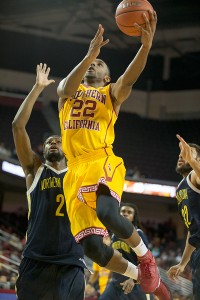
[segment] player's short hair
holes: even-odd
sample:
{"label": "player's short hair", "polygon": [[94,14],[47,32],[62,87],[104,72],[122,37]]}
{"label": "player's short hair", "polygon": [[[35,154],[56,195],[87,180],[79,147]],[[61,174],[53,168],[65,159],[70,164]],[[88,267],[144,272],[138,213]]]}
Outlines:
{"label": "player's short hair", "polygon": [[122,202],[120,205],[120,210],[121,208],[121,207],[126,206],[128,206],[134,209],[134,219],[132,223],[136,228],[140,228],[142,227],[140,222],[139,213],[137,206],[133,203],[126,203]]}
{"label": "player's short hair", "polygon": [[52,136],[48,136],[45,140],[43,144],[43,149],[44,149],[47,142],[50,138],[60,138],[61,140],[61,136],[59,135],[50,135]]}
{"label": "player's short hair", "polygon": [[200,156],[200,146],[196,144],[192,143],[188,143],[190,147],[192,147],[196,149],[197,155],[199,158]]}

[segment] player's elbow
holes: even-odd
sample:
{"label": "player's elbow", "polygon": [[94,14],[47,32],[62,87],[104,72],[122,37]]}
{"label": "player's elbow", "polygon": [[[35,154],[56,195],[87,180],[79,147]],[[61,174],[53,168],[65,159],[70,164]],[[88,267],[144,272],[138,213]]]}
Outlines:
{"label": "player's elbow", "polygon": [[16,122],[13,122],[12,125],[12,134],[14,138],[18,136],[20,134],[21,130],[17,125]]}
{"label": "player's elbow", "polygon": [[14,130],[18,127],[18,123],[15,118],[12,122],[12,130]]}
{"label": "player's elbow", "polygon": [[22,127],[22,125],[20,121],[16,118],[14,118],[14,120],[12,122],[12,131],[15,132],[18,130],[20,130]]}

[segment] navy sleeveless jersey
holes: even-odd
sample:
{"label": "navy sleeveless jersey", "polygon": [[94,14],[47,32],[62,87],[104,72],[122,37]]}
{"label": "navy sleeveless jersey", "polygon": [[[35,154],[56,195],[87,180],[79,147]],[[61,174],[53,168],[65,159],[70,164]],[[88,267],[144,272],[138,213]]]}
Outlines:
{"label": "navy sleeveless jersey", "polygon": [[[137,257],[135,253],[130,247],[130,246],[123,241],[118,238],[114,235],[112,237],[112,245],[113,249],[117,250],[121,253],[123,257],[135,265],[139,264],[138,263]],[[112,279],[112,281],[119,284],[125,280],[125,276],[117,273],[113,272]],[[141,229],[137,229],[137,231],[140,236],[147,247],[148,247],[148,242],[147,238],[144,233]],[[128,280],[128,277],[127,278]]]}
{"label": "navy sleeveless jersey", "polygon": [[177,188],[176,196],[178,205],[178,209],[181,216],[187,228],[190,233],[189,243],[193,246],[199,249],[200,245],[200,190],[198,189],[191,183],[190,178],[190,173],[187,177],[183,178],[183,179],[179,184]]}
{"label": "navy sleeveless jersey", "polygon": [[27,192],[28,206],[29,210],[28,215],[28,226],[26,238],[27,238],[23,256],[36,260],[59,264],[66,264],[84,267],[83,252],[82,247],[76,243],[70,229],[70,223],[66,211],[66,205],[62,186],[64,177],[67,169],[59,171],[47,165],[41,165],[37,172],[34,180],[30,188]]}

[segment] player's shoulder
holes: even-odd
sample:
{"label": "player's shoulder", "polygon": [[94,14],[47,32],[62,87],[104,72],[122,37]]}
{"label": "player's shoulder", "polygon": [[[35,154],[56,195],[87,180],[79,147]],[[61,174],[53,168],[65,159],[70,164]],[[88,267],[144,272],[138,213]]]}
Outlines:
{"label": "player's shoulder", "polygon": [[32,151],[32,162],[29,164],[24,165],[26,166],[22,166],[25,174],[25,177],[27,177],[31,175],[34,178],[38,170],[42,164],[42,161],[38,154],[36,152]]}

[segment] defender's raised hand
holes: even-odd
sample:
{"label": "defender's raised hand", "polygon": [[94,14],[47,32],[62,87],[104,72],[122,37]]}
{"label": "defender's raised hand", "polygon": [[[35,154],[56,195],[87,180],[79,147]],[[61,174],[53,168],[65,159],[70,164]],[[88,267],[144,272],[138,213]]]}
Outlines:
{"label": "defender's raised hand", "polygon": [[99,26],[99,27],[96,33],[96,34],[90,44],[90,46],[87,55],[89,57],[92,59],[96,59],[98,56],[100,52],[101,47],[102,47],[108,43],[109,41],[109,39],[108,39],[104,41],[103,37],[104,29],[100,23]]}
{"label": "defender's raised hand", "polygon": [[39,63],[41,64],[37,65],[36,72],[37,72],[36,79],[36,85],[43,87],[46,87],[52,83],[56,82],[53,80],[49,80],[48,78],[50,71],[50,67],[46,67],[48,66],[45,64]]}
{"label": "defender's raised hand", "polygon": [[195,149],[188,144],[181,136],[177,134],[176,137],[179,139],[180,143],[179,141],[180,154],[183,158],[183,159],[189,163],[194,159],[195,161],[196,157],[196,153]]}

